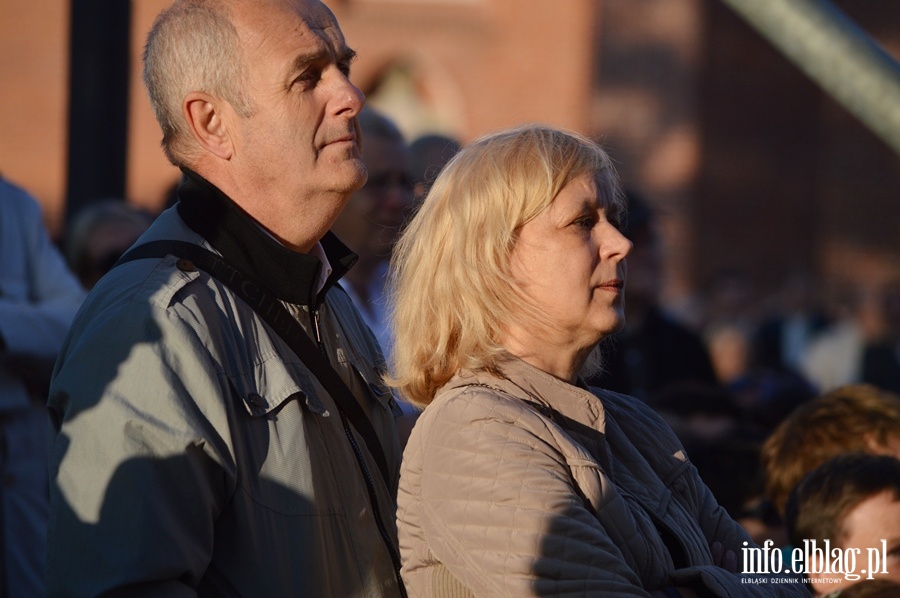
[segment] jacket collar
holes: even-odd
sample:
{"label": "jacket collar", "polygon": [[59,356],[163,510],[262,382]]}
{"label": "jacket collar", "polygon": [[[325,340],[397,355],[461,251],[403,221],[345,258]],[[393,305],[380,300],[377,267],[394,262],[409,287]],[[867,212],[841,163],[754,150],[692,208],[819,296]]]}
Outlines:
{"label": "jacket collar", "polygon": [[315,290],[321,266],[321,260],[313,256],[293,251],[282,245],[264,231],[258,223],[232,200],[210,182],[188,169],[183,169],[186,178],[178,190],[178,212],[187,225],[201,236],[231,264],[263,285],[279,299],[291,303],[314,306],[321,302],[327,290],[350,269],[358,258],[329,231],[320,241],[333,270],[318,296]]}
{"label": "jacket collar", "polygon": [[499,363],[497,372],[460,370],[447,384],[447,388],[469,385],[481,385],[495,388],[539,406],[551,409],[569,418],[587,423],[596,430],[603,431],[605,427],[605,413],[604,406],[595,394],[589,390],[586,384],[579,378],[575,386],[535,367],[516,357],[511,356]]}

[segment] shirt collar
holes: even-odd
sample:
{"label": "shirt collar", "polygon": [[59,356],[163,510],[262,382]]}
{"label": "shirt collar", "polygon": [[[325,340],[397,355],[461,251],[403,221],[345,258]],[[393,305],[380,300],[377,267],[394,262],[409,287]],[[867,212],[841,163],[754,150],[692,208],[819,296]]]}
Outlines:
{"label": "shirt collar", "polygon": [[192,171],[184,169],[186,179],[178,189],[178,212],[187,225],[201,236],[226,259],[244,273],[253,277],[281,300],[302,305],[316,305],[321,302],[325,291],[344,275],[357,260],[357,256],[338,240],[332,233],[328,232],[308,255],[294,251],[281,244],[247,213],[211,183]]}
{"label": "shirt collar", "polygon": [[309,254],[319,259],[321,265],[317,279],[315,282],[315,292],[320,293],[327,283],[333,269],[329,261],[321,242],[317,242],[315,246],[310,250]]}

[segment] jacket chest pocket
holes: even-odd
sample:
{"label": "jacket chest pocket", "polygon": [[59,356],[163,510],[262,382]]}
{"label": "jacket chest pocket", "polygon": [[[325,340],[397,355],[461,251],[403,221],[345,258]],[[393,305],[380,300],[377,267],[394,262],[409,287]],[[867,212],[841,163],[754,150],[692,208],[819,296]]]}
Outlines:
{"label": "jacket chest pocket", "polygon": [[280,362],[274,367],[257,367],[248,375],[228,377],[234,400],[234,420],[231,433],[237,466],[237,482],[239,491],[248,494],[253,503],[284,515],[309,515],[321,513],[315,504],[316,489],[322,486],[323,467],[315,461],[315,455],[325,455],[320,419],[331,415],[319,398],[320,391],[304,369]]}
{"label": "jacket chest pocket", "polygon": [[377,403],[394,417],[403,414],[391,388],[384,383],[382,373],[374,364],[369,361],[357,357],[353,361],[347,360],[345,365],[362,386],[362,391],[374,398]]}

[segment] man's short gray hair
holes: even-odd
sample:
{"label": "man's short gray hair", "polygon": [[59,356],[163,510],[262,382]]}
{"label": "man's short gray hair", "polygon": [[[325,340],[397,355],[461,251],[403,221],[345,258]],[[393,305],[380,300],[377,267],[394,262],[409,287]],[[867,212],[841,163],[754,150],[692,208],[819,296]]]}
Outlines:
{"label": "man's short gray hair", "polygon": [[162,146],[168,159],[177,166],[187,165],[196,150],[190,142],[190,133],[182,113],[182,101],[187,94],[193,91],[204,92],[228,102],[241,117],[249,116],[253,108],[249,99],[242,93],[241,85],[244,80],[244,70],[239,35],[232,21],[226,3],[220,0],[178,0],[159,15],[149,33],[143,56],[144,67],[143,76],[154,112],[163,132]]}

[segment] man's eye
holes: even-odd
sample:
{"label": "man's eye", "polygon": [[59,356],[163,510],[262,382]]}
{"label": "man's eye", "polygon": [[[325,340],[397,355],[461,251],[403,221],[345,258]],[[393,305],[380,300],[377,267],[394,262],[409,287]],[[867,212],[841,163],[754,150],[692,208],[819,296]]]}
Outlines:
{"label": "man's eye", "polygon": [[310,70],[302,73],[293,81],[292,85],[297,86],[307,87],[314,84],[318,81],[319,77],[319,72]]}
{"label": "man's eye", "polygon": [[345,63],[341,63],[337,65],[339,69],[345,76],[349,78],[351,70],[351,66],[349,62]]}

